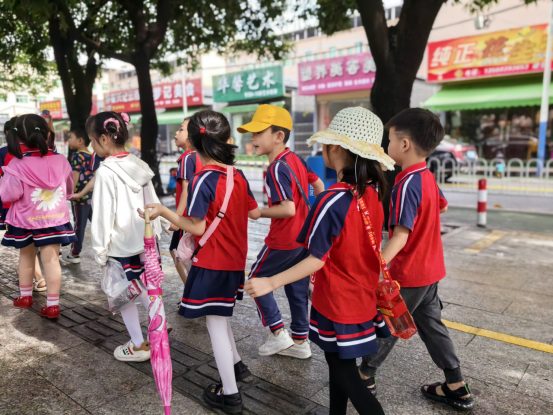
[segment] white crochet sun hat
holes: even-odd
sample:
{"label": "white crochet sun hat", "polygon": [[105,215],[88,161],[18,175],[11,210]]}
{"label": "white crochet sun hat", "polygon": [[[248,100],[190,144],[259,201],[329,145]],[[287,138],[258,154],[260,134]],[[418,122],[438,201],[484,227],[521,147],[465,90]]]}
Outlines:
{"label": "white crochet sun hat", "polygon": [[384,170],[393,170],[395,162],[386,154],[381,146],[384,129],[382,122],[376,115],[367,109],[358,106],[343,109],[337,113],[326,130],[318,132],[306,141],[310,148],[316,142],[323,144],[338,145],[364,158],[371,159],[379,162]]}

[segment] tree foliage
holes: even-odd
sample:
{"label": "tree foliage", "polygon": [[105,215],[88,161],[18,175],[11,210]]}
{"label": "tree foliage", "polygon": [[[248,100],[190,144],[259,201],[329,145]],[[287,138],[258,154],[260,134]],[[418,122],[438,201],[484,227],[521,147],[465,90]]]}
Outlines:
{"label": "tree foliage", "polygon": [[[33,96],[50,91],[56,85],[55,74],[55,66],[49,61],[47,52],[49,43],[46,28],[42,26],[29,26],[14,12],[9,1],[2,1],[0,5],[0,36],[2,43],[0,50],[0,94],[4,95],[8,92],[28,91]],[[37,18],[37,15],[30,15],[29,18]]]}

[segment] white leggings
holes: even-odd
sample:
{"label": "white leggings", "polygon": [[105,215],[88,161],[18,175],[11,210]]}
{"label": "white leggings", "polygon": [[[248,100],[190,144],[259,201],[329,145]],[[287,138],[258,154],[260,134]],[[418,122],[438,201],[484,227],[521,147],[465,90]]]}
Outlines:
{"label": "white leggings", "polygon": [[[137,307],[134,301],[121,311],[121,315],[128,331],[132,341],[135,346],[140,347],[144,341],[139,320],[139,315]],[[148,310],[149,302],[147,291],[143,289],[139,297],[138,298],[146,310]]]}
{"label": "white leggings", "polygon": [[236,345],[228,317],[216,316],[211,315],[206,317],[206,324],[209,332],[214,353],[217,365],[223,386],[223,394],[228,395],[238,393],[238,388],[236,382],[234,370],[234,365],[241,360],[241,359],[236,349]]}

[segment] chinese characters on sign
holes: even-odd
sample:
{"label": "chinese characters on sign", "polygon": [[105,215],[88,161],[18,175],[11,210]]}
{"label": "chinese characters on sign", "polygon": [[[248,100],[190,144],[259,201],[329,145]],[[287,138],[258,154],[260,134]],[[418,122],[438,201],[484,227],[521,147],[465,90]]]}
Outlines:
{"label": "chinese characters on sign", "polygon": [[349,91],[363,90],[370,89],[374,83],[376,68],[375,62],[370,53],[359,54],[316,61],[299,63],[299,95],[315,95]]}
{"label": "chinese characters on sign", "polygon": [[272,67],[245,71],[216,76],[213,77],[214,97],[214,102],[229,102],[278,97],[284,95],[284,88],[282,68],[281,66]]}
{"label": "chinese characters on sign", "polygon": [[60,119],[64,118],[64,113],[61,100],[58,100],[54,101],[40,102],[40,112],[42,113],[43,110],[47,110],[49,111],[52,118],[53,119]]}
{"label": "chinese characters on sign", "polygon": [[[140,111],[140,95],[138,89],[106,93],[104,105],[107,111],[128,112],[136,112]],[[153,94],[156,108],[181,108],[183,103],[182,99],[184,95],[182,82],[174,82],[174,83],[155,85],[153,87]],[[186,97],[188,106],[198,106],[203,104],[203,97],[202,93],[201,78],[186,81]]]}
{"label": "chinese characters on sign", "polygon": [[428,44],[428,70],[427,81],[432,82],[451,81],[505,75],[538,72],[543,71],[545,52],[547,40],[547,24],[540,25],[442,41]]}

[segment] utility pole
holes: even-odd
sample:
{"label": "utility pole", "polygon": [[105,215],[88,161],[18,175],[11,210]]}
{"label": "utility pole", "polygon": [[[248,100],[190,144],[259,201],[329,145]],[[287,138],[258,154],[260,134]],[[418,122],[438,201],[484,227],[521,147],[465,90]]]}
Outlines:
{"label": "utility pole", "polygon": [[550,20],[548,30],[548,34],[546,54],[544,66],[542,97],[540,113],[539,141],[538,146],[538,158],[542,164],[538,164],[539,175],[541,175],[545,161],[546,136],[547,130],[547,126],[549,115],[549,91],[551,79],[551,55],[552,39],[553,17],[553,0],[551,3]]}

